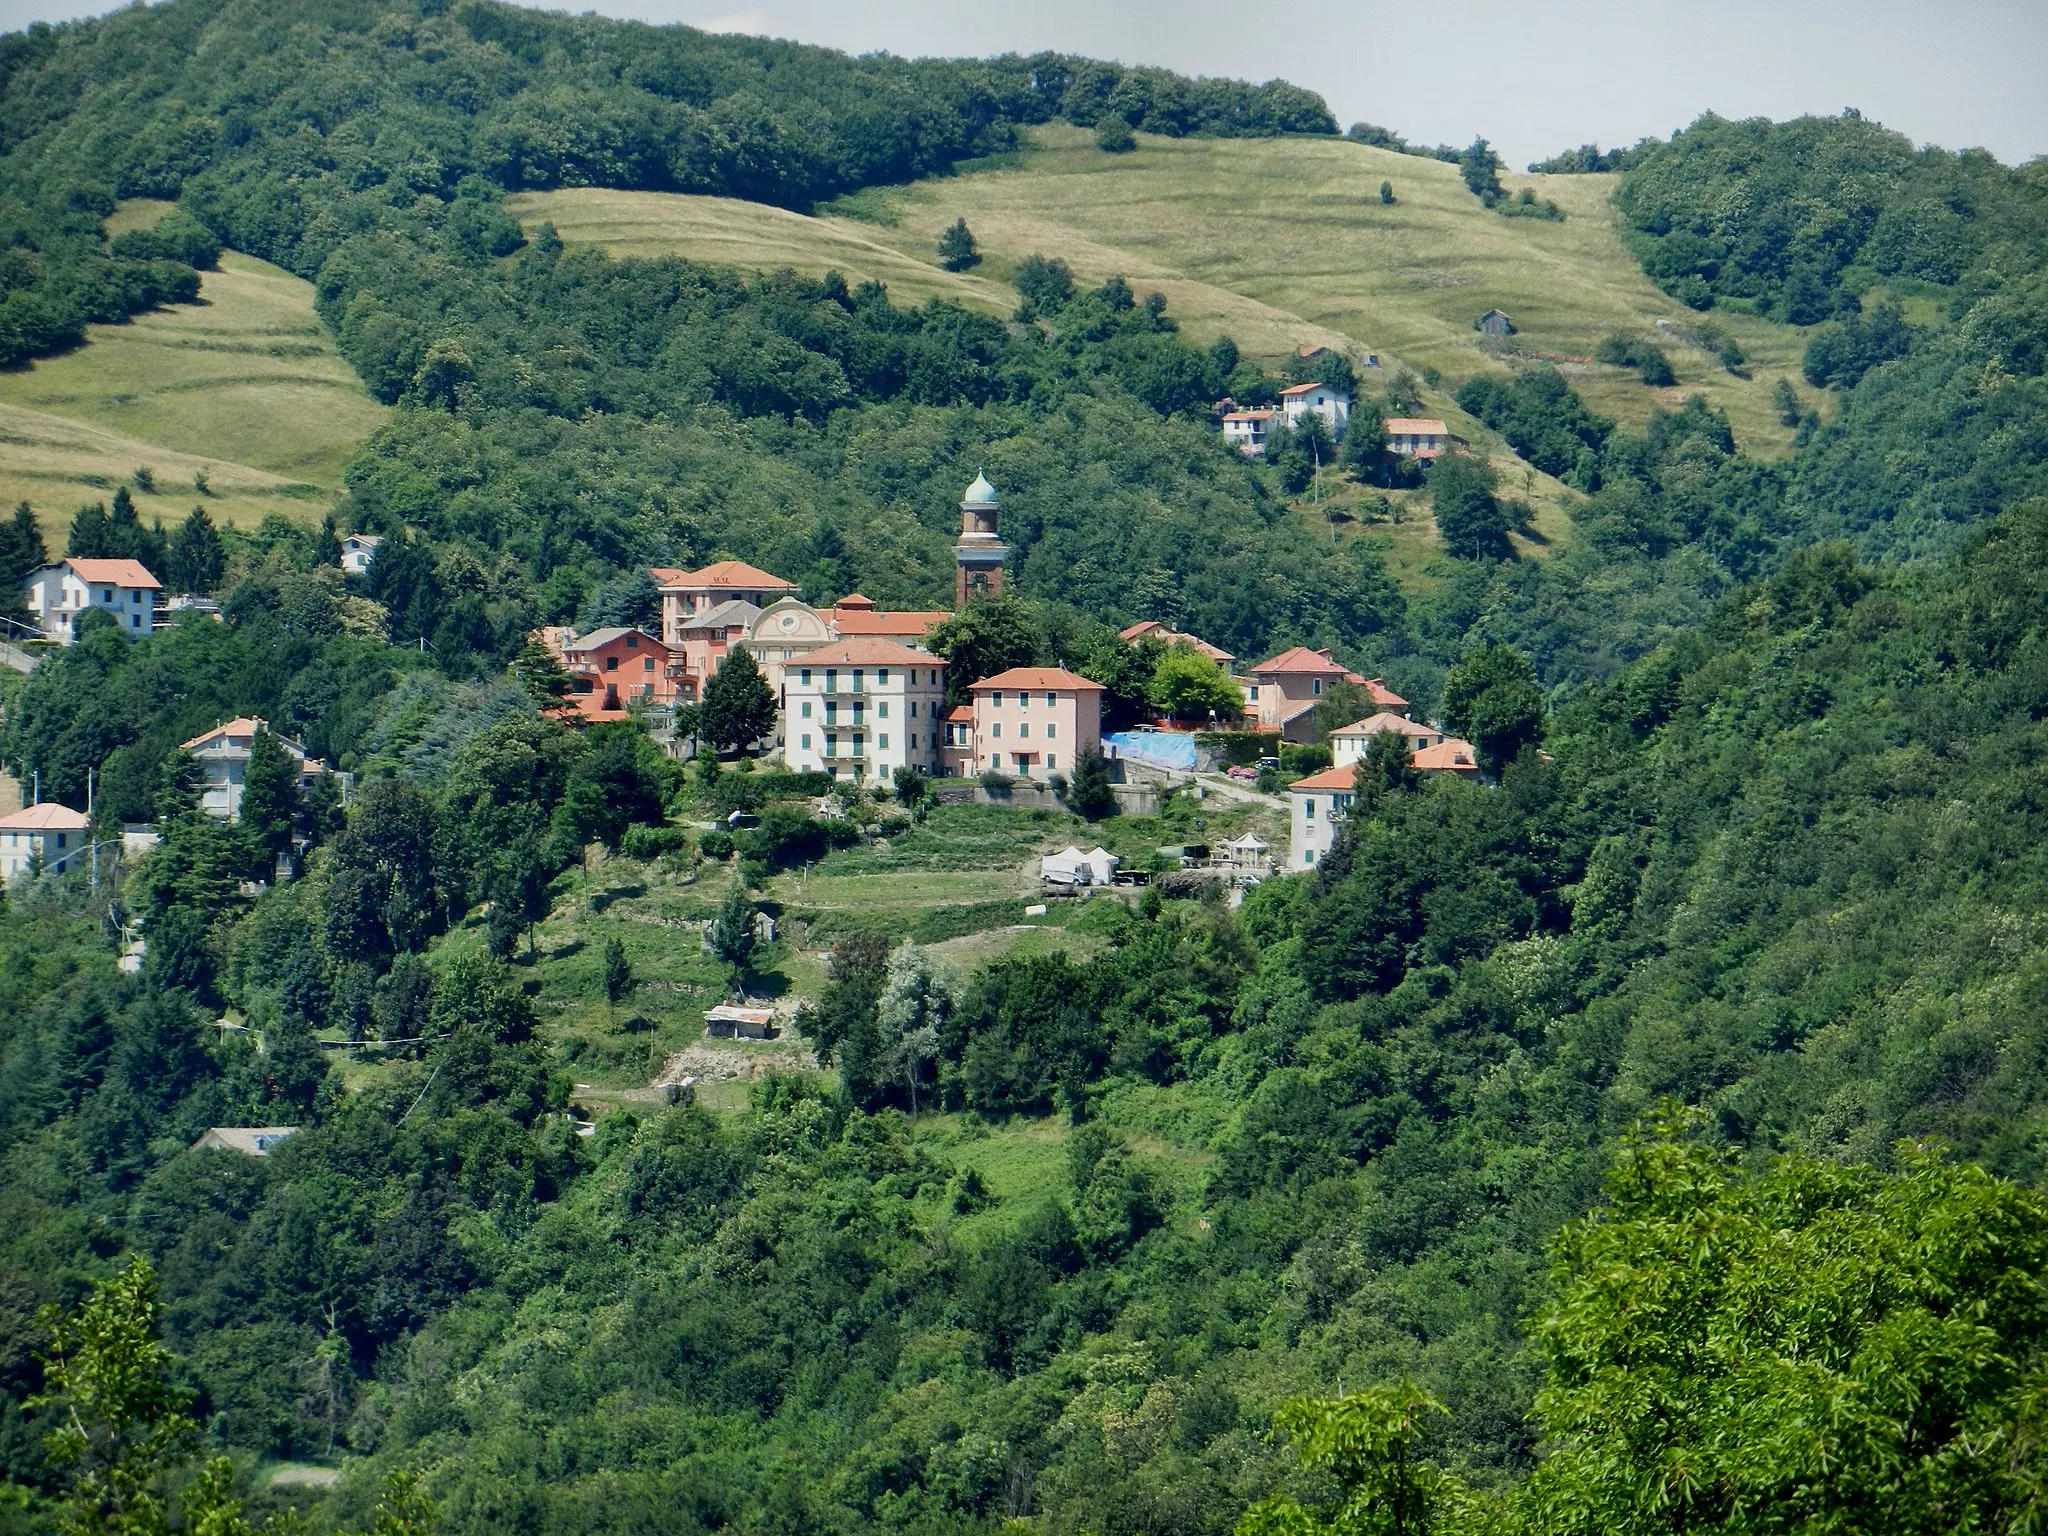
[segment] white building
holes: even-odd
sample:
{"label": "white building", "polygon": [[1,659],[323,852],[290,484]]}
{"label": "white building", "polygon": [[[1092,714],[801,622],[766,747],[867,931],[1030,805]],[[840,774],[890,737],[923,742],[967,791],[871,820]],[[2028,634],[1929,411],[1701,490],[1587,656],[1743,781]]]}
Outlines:
{"label": "white building", "polygon": [[928,652],[877,639],[843,640],[808,652],[783,668],[783,759],[791,771],[823,771],[838,777],[889,779],[899,767],[913,766],[932,774],[938,767],[945,694],[943,661]]}
{"label": "white building", "polygon": [[1321,417],[1333,440],[1342,438],[1348,424],[1350,396],[1321,382],[1293,385],[1279,393],[1287,427],[1295,429],[1305,417],[1311,414]]}
{"label": "white building", "polygon": [[83,813],[54,802],[45,802],[0,818],[0,880],[10,881],[27,876],[38,868],[45,873],[65,873],[72,867],[71,862],[90,848],[90,821]]}
{"label": "white building", "polygon": [[1397,734],[1405,739],[1411,753],[1419,753],[1442,742],[1445,734],[1425,724],[1414,722],[1388,711],[1382,711],[1330,734],[1334,763],[1339,767],[1353,765],[1366,756],[1373,736],[1385,732]]}
{"label": "white building", "polygon": [[76,618],[93,608],[110,614],[124,631],[137,636],[152,632],[157,625],[157,611],[163,596],[160,582],[142,565],[133,559],[68,558],[32,571],[25,581],[26,603],[34,621],[48,637],[67,645],[74,642]]}
{"label": "white building", "polygon": [[367,574],[383,541],[382,536],[358,533],[349,535],[341,541],[342,551],[339,563],[345,574],[359,577]]}
{"label": "white building", "polygon": [[1291,847],[1289,867],[1296,870],[1311,868],[1328,852],[1352,802],[1354,793],[1355,768],[1351,765],[1333,767],[1301,779],[1289,786]]}
{"label": "white building", "polygon": [[1268,435],[1280,412],[1262,408],[1231,411],[1222,416],[1222,430],[1225,443],[1247,456],[1258,457],[1264,454]]}
{"label": "white building", "polygon": [[[218,820],[233,821],[239,816],[245,775],[256,733],[270,731],[266,720],[242,716],[181,744],[197,763],[201,773],[201,809]],[[298,766],[301,792],[310,790],[320,776],[333,771],[322,761],[312,757],[301,743],[280,733],[271,733],[279,746]]]}

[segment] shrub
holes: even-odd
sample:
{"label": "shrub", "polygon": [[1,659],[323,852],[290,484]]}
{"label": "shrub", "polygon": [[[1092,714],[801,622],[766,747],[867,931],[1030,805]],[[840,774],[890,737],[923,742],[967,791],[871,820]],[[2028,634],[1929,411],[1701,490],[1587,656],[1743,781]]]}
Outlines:
{"label": "shrub", "polygon": [[688,845],[688,832],[685,828],[669,825],[636,825],[627,829],[620,841],[620,851],[625,857],[645,861],[682,850]]}
{"label": "shrub", "polygon": [[1298,775],[1307,775],[1332,766],[1333,761],[1332,750],[1327,744],[1285,743],[1280,748],[1279,755],[1282,773]]}
{"label": "shrub", "polygon": [[703,832],[699,838],[699,850],[707,859],[724,860],[731,856],[735,847],[735,841],[731,833],[716,828]]}
{"label": "shrub", "polygon": [[1136,147],[1136,139],[1128,122],[1116,113],[1103,115],[1096,125],[1095,136],[1098,147],[1107,152],[1117,154],[1129,152]]}

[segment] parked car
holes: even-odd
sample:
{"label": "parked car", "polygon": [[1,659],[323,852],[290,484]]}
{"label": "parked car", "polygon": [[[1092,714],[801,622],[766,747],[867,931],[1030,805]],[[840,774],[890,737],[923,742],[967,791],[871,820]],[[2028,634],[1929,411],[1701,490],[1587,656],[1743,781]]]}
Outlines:
{"label": "parked car", "polygon": [[1267,756],[1257,759],[1256,768],[1258,772],[1277,772],[1280,766],[1280,759],[1276,756]]}

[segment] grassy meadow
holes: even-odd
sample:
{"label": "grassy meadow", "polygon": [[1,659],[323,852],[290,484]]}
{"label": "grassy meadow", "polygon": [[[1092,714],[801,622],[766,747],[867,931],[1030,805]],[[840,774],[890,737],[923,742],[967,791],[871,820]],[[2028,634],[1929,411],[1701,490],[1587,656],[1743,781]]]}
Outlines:
{"label": "grassy meadow", "polygon": [[[217,521],[251,526],[270,513],[313,519],[340,499],[347,460],[386,412],[365,391],[313,311],[311,285],[254,258],[228,251],[216,271],[202,274],[201,302],[146,314],[122,325],[92,326],[83,348],[0,375],[0,499],[30,502],[57,543],[77,507],[128,483],[144,518],[178,519],[203,500]],[[107,223],[110,233],[151,224],[168,204],[125,203]],[[155,492],[134,485],[135,470],[149,470]]]}
{"label": "grassy meadow", "polygon": [[[1057,125],[1035,130],[1032,151],[978,170],[842,199],[813,218],[721,199],[577,189],[517,197],[512,209],[530,225],[551,219],[565,238],[637,256],[666,251],[741,265],[882,278],[902,300],[942,294],[995,313],[1015,307],[1008,280],[1029,253],[1063,256],[1086,283],[1121,273],[1137,288],[1161,290],[1188,333],[1202,339],[1227,330],[1245,351],[1273,361],[1311,342],[1378,353],[1385,365],[1438,370],[1446,387],[1428,393],[1429,406],[1477,441],[1491,436],[1454,410],[1448,393],[1475,373],[1555,360],[1593,407],[1629,426],[1697,391],[1727,410],[1744,450],[1770,457],[1789,443],[1768,398],[1776,377],[1796,375],[1804,334],[1748,316],[1713,316],[1748,354],[1747,379],[1727,372],[1713,355],[1683,339],[1701,318],[1658,291],[1622,242],[1610,200],[1616,177],[1503,175],[1504,186],[1558,202],[1565,221],[1503,217],[1482,207],[1464,188],[1456,166],[1334,139],[1174,140],[1141,135],[1136,153],[1108,156],[1082,131]],[[1675,387],[1652,390],[1627,371],[1587,362],[1603,336],[1617,330],[1660,342],[1678,375]],[[964,216],[980,243],[984,262],[965,276],[942,272],[933,249],[939,231]],[[1519,333],[1502,344],[1482,337],[1473,322],[1496,306],[1512,316]],[[1379,203],[1380,182],[1392,182],[1396,203]]]}

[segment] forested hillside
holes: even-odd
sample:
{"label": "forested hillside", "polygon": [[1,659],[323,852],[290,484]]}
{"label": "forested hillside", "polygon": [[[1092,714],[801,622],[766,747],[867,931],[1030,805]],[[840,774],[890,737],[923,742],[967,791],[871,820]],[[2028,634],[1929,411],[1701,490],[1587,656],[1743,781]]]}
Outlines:
{"label": "forested hillside", "polygon": [[[70,345],[81,324],[180,300],[223,245],[304,275],[341,352],[390,415],[352,462],[335,526],[148,527],[127,494],[68,519],[75,553],[147,555],[222,607],[138,642],[103,624],[6,685],[0,758],[50,797],[162,837],[115,879],[25,877],[0,909],[0,1530],[156,1530],[154,1501],[218,1536],[295,1504],[315,1530],[464,1531],[1308,1532],[1322,1530],[2025,1532],[2041,1514],[2044,899],[2048,877],[2048,302],[2039,172],[1917,150],[1859,120],[1697,126],[1629,153],[1618,201],[1651,274],[1704,313],[1742,304],[1809,329],[1803,377],[1783,382],[1790,457],[1752,458],[1703,399],[1618,426],[1537,358],[1442,382],[1517,455],[1572,488],[1570,537],[1518,555],[1515,478],[1455,455],[1422,485],[1372,437],[1420,385],[1391,378],[1333,464],[1306,434],[1255,465],[1215,440],[1213,399],[1270,399],[1279,381],[1120,278],[1076,284],[1055,250],[1018,273],[1012,320],[835,280],[571,250],[503,208],[522,187],[702,190],[790,206],[946,169],[1049,119],[1178,134],[1329,133],[1306,94],[1058,59],[912,63],[476,4],[178,0],[0,45],[0,180],[13,255],[0,317],[12,361]],[[525,639],[536,624],[646,622],[650,563],[753,559],[826,599],[941,600],[960,489],[983,463],[998,486],[1016,593],[938,637],[957,659],[1076,665],[1138,699],[1116,625],[1168,618],[1249,659],[1293,641],[1331,646],[1479,745],[1483,777],[1423,779],[1379,753],[1325,862],[1226,902],[1089,900],[1058,947],[945,964],[921,913],[860,912],[810,952],[756,934],[757,907],[796,923],[800,890],[885,864],[944,885],[981,839],[1015,862],[1048,835],[1119,837],[1065,813],[928,807],[919,781],[819,817],[820,777],[666,757],[636,721],[572,730],[548,711],[565,682]],[[606,1085],[650,1075],[646,988],[687,1015],[714,989],[772,983],[805,991],[802,1035],[826,1067],[672,1105]],[[238,822],[202,815],[184,740],[250,713],[360,776],[350,805],[256,747]],[[1348,504],[1428,505],[1443,548],[1404,590],[1372,530],[1305,518],[1301,493],[1342,479]],[[214,1125],[300,1127],[261,1158],[189,1149]],[[1183,798],[1144,823],[1150,844],[1194,842],[1225,809]],[[164,222],[102,242],[101,218],[133,195],[178,200]],[[334,568],[345,530],[386,535],[366,580]],[[0,527],[8,570],[40,559],[32,515]],[[628,954],[619,913],[640,904],[661,942]],[[1621,335],[1612,351],[1649,379],[1655,341]],[[284,1458],[341,1480],[266,1484]]]}

